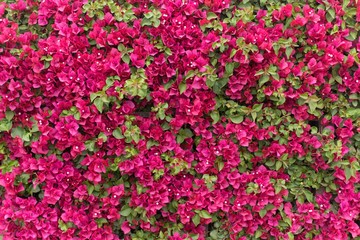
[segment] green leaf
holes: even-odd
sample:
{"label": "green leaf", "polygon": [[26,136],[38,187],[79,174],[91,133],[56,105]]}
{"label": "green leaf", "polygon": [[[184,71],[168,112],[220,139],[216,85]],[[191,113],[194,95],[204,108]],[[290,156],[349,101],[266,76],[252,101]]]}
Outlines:
{"label": "green leaf", "polygon": [[348,116],[351,117],[359,118],[360,116],[360,108],[348,108],[346,113],[347,113]]}
{"label": "green leaf", "polygon": [[120,215],[125,217],[129,216],[132,211],[132,208],[128,207],[129,206],[124,206],[120,212]]}
{"label": "green leaf", "polygon": [[186,83],[181,82],[179,85],[179,90],[180,94],[181,94],[186,91],[187,87]]}
{"label": "green leaf", "polygon": [[273,43],[273,48],[276,55],[280,54],[279,53],[280,48],[281,48],[279,44],[275,43],[274,45]]}
{"label": "green leaf", "polygon": [[218,161],[218,170],[221,171],[224,167],[224,162],[220,161],[219,163]]}
{"label": "green leaf", "polygon": [[257,113],[255,112],[251,112],[251,114],[253,121],[255,121],[257,116]]}
{"label": "green leaf", "polygon": [[291,47],[287,47],[285,53],[287,57],[287,59],[290,59],[291,54],[293,50]]}
{"label": "green leaf", "polygon": [[152,12],[148,12],[144,14],[144,17],[148,19],[151,19],[153,17],[153,13]]}
{"label": "green leaf", "polygon": [[147,18],[143,18],[141,22],[141,26],[152,26],[152,21],[151,20]]}
{"label": "green leaf", "polygon": [[255,76],[258,76],[264,74],[264,70],[262,69],[261,69],[255,73]]}
{"label": "green leaf", "polygon": [[124,137],[122,134],[121,129],[120,128],[116,128],[113,132],[112,135],[117,139],[123,139]]}
{"label": "green leaf", "polygon": [[275,169],[278,171],[282,166],[282,162],[281,161],[277,161],[275,165]]}
{"label": "green leaf", "polygon": [[289,232],[288,233],[289,240],[294,240],[295,238],[293,233]]}
{"label": "green leaf", "polygon": [[61,231],[66,232],[68,230],[68,226],[60,219],[58,221],[58,226]]}
{"label": "green leaf", "polygon": [[234,116],[230,116],[230,119],[233,123],[238,124],[242,122],[243,122],[244,118],[245,117],[241,115],[238,115]]}
{"label": "green leaf", "polygon": [[98,227],[102,228],[101,227],[105,224],[108,223],[107,219],[103,218],[100,218],[95,220],[97,223]]}
{"label": "green leaf", "polygon": [[153,19],[153,25],[155,28],[159,27],[161,22],[160,21],[159,19]]}
{"label": "green leaf", "polygon": [[193,132],[189,129],[187,128],[183,129],[183,128],[179,130],[179,134],[185,137],[186,138],[191,138],[193,136]]}
{"label": "green leaf", "polygon": [[197,214],[196,214],[192,217],[192,221],[196,227],[197,226],[200,224],[200,216]]}
{"label": "green leaf", "polygon": [[346,180],[349,180],[352,176],[352,172],[350,167],[345,167],[345,172]]}
{"label": "green leaf", "polygon": [[94,185],[91,184],[87,186],[88,193],[90,196],[93,192],[95,188]]}
{"label": "green leaf", "polygon": [[218,18],[217,17],[217,15],[215,13],[211,12],[207,12],[207,20],[210,20]]}
{"label": "green leaf", "polygon": [[11,122],[6,119],[2,119],[1,121],[0,119],[0,132],[4,132],[2,131],[8,132],[12,127],[12,122]]}
{"label": "green leaf", "polygon": [[85,142],[85,146],[87,151],[94,152],[95,146],[95,141],[94,141],[89,140]]}
{"label": "green leaf", "polygon": [[262,231],[261,230],[257,230],[255,233],[254,237],[257,239],[261,237],[262,235]]}
{"label": "green leaf", "polygon": [[254,112],[258,112],[261,111],[261,110],[263,106],[263,104],[255,104],[252,108],[252,109]]}
{"label": "green leaf", "polygon": [[230,75],[232,75],[234,70],[235,63],[233,62],[231,63],[227,63],[225,67],[226,73]]}
{"label": "green leaf", "polygon": [[310,190],[304,189],[304,193],[306,198],[308,202],[313,202],[314,196],[313,198],[313,194],[309,191]]}
{"label": "green leaf", "polygon": [[210,113],[210,115],[212,119],[214,124],[216,124],[220,119],[220,115],[218,111],[214,111]]}
{"label": "green leaf", "polygon": [[262,87],[265,83],[269,81],[269,75],[262,75],[259,80],[259,87]]}
{"label": "green leaf", "polygon": [[14,116],[14,112],[12,111],[6,111],[5,115],[7,120],[10,121],[11,121]]}
{"label": "green leaf", "polygon": [[98,97],[102,96],[101,95],[100,93],[91,93],[90,96],[90,101],[93,102],[95,98],[96,99]]}
{"label": "green leaf", "polygon": [[357,39],[358,32],[356,31],[350,31],[349,35],[345,38],[350,41],[355,41],[353,40]]}
{"label": "green leaf", "polygon": [[105,142],[106,142],[108,138],[103,132],[100,132],[98,136],[98,138],[102,138],[104,143]]}
{"label": "green leaf", "polygon": [[94,102],[94,104],[99,112],[102,113],[103,107],[103,102],[101,98],[96,98]]}
{"label": "green leaf", "polygon": [[336,17],[335,10],[333,8],[329,8],[331,9],[328,9],[326,14],[326,18],[328,22],[332,22],[335,18]]}
{"label": "green leaf", "polygon": [[216,230],[212,230],[210,233],[210,237],[215,240],[219,239],[218,238],[218,230],[214,229]]}
{"label": "green leaf", "polygon": [[266,209],[261,209],[263,210],[260,210],[259,214],[262,219],[265,215],[266,215],[267,211]]}
{"label": "green leaf", "polygon": [[178,144],[180,144],[184,142],[185,138],[183,136],[179,135],[178,134],[176,140]]}
{"label": "green leaf", "polygon": [[17,128],[13,128],[11,132],[11,137],[16,138],[14,137],[18,137],[22,138],[24,134],[24,132],[25,132],[23,128],[19,127],[15,127]]}
{"label": "green leaf", "polygon": [[30,138],[32,134],[30,132],[26,132],[22,137],[22,140],[25,141],[30,141]]}
{"label": "green leaf", "polygon": [[213,218],[212,217],[208,211],[206,210],[202,210],[199,212],[199,216],[202,218],[209,219]]}

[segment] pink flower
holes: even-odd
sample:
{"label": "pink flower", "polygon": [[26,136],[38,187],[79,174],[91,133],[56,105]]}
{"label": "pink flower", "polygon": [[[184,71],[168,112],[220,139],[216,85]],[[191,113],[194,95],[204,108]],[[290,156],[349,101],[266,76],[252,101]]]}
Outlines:
{"label": "pink flower", "polygon": [[128,234],[131,230],[130,225],[129,227],[129,222],[128,221],[124,221],[121,226],[121,230],[125,233],[123,234]]}

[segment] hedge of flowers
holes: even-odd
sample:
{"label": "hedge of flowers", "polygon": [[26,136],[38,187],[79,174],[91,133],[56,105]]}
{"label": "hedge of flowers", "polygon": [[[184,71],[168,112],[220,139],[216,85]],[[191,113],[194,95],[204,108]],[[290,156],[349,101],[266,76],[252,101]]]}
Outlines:
{"label": "hedge of flowers", "polygon": [[359,60],[360,1],[354,0],[241,0],[117,0],[41,0],[7,0],[0,3],[0,233],[4,239],[235,239],[360,239],[360,164],[360,77]]}

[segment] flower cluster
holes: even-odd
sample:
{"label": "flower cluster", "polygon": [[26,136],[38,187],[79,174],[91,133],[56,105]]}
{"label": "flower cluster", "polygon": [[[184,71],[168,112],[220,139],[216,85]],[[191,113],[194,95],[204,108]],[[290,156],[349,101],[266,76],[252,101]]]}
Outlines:
{"label": "flower cluster", "polygon": [[360,1],[234,0],[104,0],[94,1],[72,0],[7,0],[0,3],[0,239],[199,239],[319,239],[355,239],[360,237],[360,77],[359,60]]}

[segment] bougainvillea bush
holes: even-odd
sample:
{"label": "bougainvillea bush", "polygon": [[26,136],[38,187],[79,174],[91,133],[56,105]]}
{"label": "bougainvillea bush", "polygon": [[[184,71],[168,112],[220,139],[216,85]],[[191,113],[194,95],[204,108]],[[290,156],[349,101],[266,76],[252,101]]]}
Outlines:
{"label": "bougainvillea bush", "polygon": [[233,1],[227,0],[101,0],[95,1],[77,0],[7,1],[0,3],[0,231],[3,239],[168,239],[172,240],[187,239],[360,239],[360,78],[359,59],[360,1],[352,0],[286,0]]}

